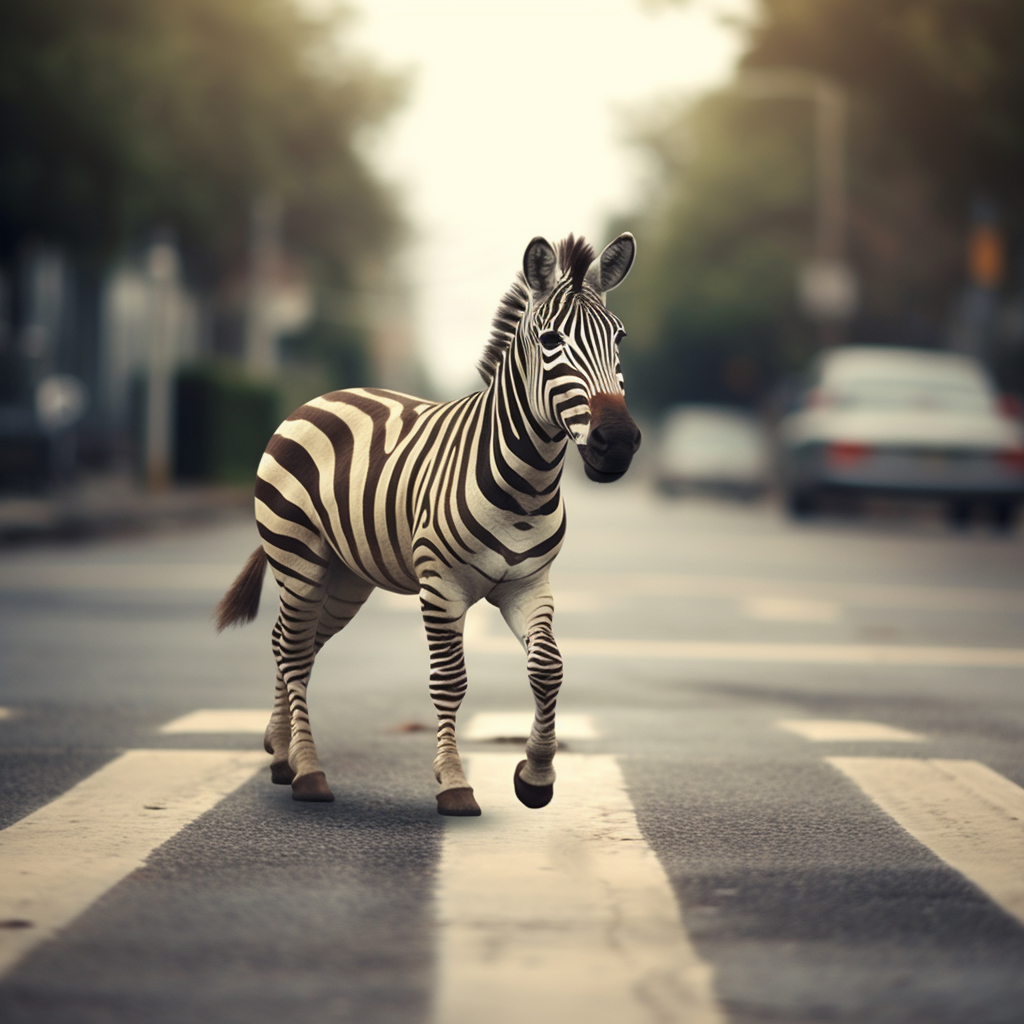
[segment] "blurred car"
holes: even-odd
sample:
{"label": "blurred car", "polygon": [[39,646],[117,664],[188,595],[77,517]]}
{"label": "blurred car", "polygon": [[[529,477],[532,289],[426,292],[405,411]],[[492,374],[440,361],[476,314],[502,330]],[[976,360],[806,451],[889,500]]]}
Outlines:
{"label": "blurred car", "polygon": [[1024,429],[1002,403],[982,365],[970,357],[954,353],[898,348],[848,346],[825,353],[814,367],[809,385],[797,407],[779,423],[780,474],[790,512],[800,517],[813,513],[822,495],[841,492],[929,497],[945,500],[952,521],[966,523],[976,505],[986,506],[997,526],[1010,527],[1024,498]]}
{"label": "blurred car", "polygon": [[764,429],[752,415],[731,407],[693,404],[676,406],[669,410],[662,421],[656,466],[656,486],[665,493],[678,494],[693,490],[712,491],[740,497],[753,497],[765,490],[770,470],[769,447]]}

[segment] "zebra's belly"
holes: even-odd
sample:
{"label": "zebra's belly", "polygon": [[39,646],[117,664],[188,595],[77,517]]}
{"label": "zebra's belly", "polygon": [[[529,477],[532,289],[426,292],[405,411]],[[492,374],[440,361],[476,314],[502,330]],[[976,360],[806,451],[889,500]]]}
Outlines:
{"label": "zebra's belly", "polygon": [[470,604],[485,597],[497,586],[528,579],[546,571],[561,547],[561,528],[550,527],[525,541],[522,533],[493,532],[482,538],[472,536],[464,530],[458,536],[438,531],[419,531],[414,542],[414,563],[421,579],[441,578]]}
{"label": "zebra's belly", "polygon": [[500,550],[483,545],[465,546],[454,544],[434,531],[420,531],[405,550],[399,551],[387,545],[363,545],[362,551],[342,543],[331,545],[338,558],[354,573],[379,588],[401,594],[419,593],[421,581],[444,580],[445,589],[471,603],[486,597],[495,586],[529,579],[545,570],[551,564],[561,545],[545,546],[539,554],[525,557],[526,551],[512,549],[497,536],[491,540]]}
{"label": "zebra's belly", "polygon": [[329,546],[342,563],[357,575],[375,586],[395,593],[414,594],[419,592],[419,582],[415,570],[410,532],[408,528],[398,531],[389,531],[385,521],[378,530],[376,520],[350,518],[347,522],[336,522],[329,533]]}

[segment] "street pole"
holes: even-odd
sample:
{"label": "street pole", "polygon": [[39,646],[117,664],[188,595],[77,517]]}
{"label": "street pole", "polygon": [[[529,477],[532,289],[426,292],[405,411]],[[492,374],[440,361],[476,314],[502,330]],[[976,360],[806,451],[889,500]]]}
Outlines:
{"label": "street pole", "polygon": [[728,90],[751,99],[776,99],[793,98],[809,100],[815,105],[815,205],[814,258],[801,271],[799,281],[800,294],[806,310],[817,321],[820,347],[830,347],[845,341],[845,322],[853,313],[857,300],[856,283],[846,258],[847,195],[845,142],[846,98],[843,89],[822,76],[797,71],[766,70],[744,72]]}
{"label": "street pole", "polygon": [[271,196],[263,196],[255,201],[252,205],[249,265],[249,286],[246,321],[244,362],[247,369],[254,376],[268,378],[276,371],[278,362],[276,325],[274,321],[273,300],[280,260],[281,203]]}
{"label": "street pole", "polygon": [[146,407],[145,460],[146,483],[150,491],[163,491],[169,487],[172,476],[173,447],[172,428],[174,412],[172,371],[178,322],[177,294],[178,258],[174,246],[167,241],[153,243],[148,252],[147,267],[150,284],[150,316],[151,328],[149,340]]}

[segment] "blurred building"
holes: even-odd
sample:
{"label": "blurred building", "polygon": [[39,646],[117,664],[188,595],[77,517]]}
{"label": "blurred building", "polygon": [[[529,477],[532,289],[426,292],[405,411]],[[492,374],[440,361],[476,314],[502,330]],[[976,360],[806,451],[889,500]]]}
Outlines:
{"label": "blurred building", "polygon": [[[151,489],[161,489],[180,479],[245,481],[251,479],[259,454],[277,423],[293,406],[333,388],[377,383],[413,391],[422,381],[413,345],[409,292],[393,285],[386,291],[327,293],[318,299],[298,264],[286,257],[266,219],[255,218],[249,273],[208,295],[200,295],[185,279],[181,256],[172,238],[161,237],[102,272],[81,266],[56,247],[34,247],[23,252],[13,277],[0,277],[0,492],[40,491],[72,484],[81,470],[129,472]],[[332,324],[362,356],[342,364],[331,360]],[[329,329],[319,351],[285,344],[319,322]]]}

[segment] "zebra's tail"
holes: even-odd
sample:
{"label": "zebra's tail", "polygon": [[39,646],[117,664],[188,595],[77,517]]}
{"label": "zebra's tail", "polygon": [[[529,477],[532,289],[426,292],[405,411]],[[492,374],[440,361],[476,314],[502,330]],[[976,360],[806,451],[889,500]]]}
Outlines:
{"label": "zebra's tail", "polygon": [[256,616],[259,608],[263,577],[266,568],[267,554],[261,545],[250,556],[246,564],[214,611],[218,633],[231,624],[244,624],[252,621]]}

